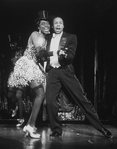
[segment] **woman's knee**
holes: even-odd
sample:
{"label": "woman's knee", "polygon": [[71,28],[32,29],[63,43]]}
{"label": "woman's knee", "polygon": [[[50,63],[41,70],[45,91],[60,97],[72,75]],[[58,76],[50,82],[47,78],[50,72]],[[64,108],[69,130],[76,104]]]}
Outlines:
{"label": "woman's knee", "polygon": [[45,93],[43,88],[39,88],[36,92],[35,90],[36,94],[36,96],[38,96],[44,98],[45,97]]}
{"label": "woman's knee", "polygon": [[23,95],[23,91],[19,90],[17,91],[16,92],[16,97],[17,99],[21,99]]}

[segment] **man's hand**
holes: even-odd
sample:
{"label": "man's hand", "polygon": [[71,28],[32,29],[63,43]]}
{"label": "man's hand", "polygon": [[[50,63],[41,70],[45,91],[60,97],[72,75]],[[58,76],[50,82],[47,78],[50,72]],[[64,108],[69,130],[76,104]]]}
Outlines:
{"label": "man's hand", "polygon": [[59,56],[63,55],[66,59],[67,57],[66,51],[62,50],[61,49],[58,53]]}

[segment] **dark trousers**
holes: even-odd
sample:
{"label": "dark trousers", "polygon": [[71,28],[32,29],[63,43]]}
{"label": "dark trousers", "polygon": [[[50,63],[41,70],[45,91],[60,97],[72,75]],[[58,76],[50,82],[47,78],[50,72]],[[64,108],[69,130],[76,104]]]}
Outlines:
{"label": "dark trousers", "polygon": [[96,111],[94,108],[94,107],[90,101],[85,97],[84,92],[79,81],[76,77],[74,73],[70,68],[68,65],[67,67],[63,68],[51,68],[48,73],[47,84],[46,98],[47,102],[47,110],[49,118],[50,126],[51,130],[53,131],[57,131],[61,133],[62,131],[62,129],[60,121],[58,117],[59,106],[58,106],[57,102],[57,98],[62,85],[64,86],[71,96],[72,98],[75,102],[80,108],[88,120],[89,120],[93,127],[100,131],[103,127],[104,128],[102,124],[100,122]]}

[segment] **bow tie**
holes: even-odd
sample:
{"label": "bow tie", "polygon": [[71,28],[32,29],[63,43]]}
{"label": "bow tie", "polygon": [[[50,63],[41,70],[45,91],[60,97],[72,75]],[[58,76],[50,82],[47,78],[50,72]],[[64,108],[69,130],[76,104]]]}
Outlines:
{"label": "bow tie", "polygon": [[54,32],[52,37],[55,38],[56,34]]}
{"label": "bow tie", "polygon": [[52,37],[55,38],[57,36],[58,37],[62,34],[57,34],[53,33]]}

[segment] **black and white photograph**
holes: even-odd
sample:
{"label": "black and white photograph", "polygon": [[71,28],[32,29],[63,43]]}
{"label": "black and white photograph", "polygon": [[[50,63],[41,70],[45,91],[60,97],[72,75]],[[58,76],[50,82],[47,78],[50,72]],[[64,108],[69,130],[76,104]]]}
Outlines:
{"label": "black and white photograph", "polygon": [[117,56],[117,0],[2,0],[0,7],[0,23],[0,96],[0,149],[71,149],[84,149],[88,148],[93,149],[117,149]]}

